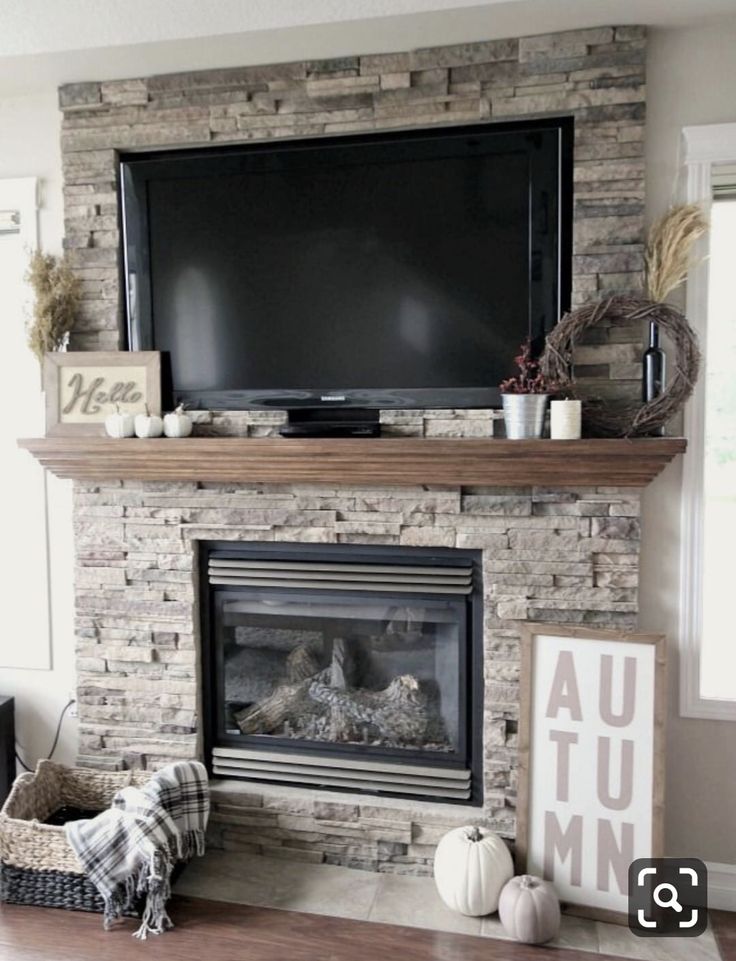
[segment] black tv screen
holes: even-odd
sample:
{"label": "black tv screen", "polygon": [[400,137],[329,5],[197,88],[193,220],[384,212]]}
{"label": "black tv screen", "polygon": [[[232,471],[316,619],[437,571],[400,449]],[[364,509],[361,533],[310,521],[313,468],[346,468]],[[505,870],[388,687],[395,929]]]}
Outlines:
{"label": "black tv screen", "polygon": [[497,383],[510,374],[518,346],[528,335],[539,343],[567,305],[569,291],[569,122],[552,122],[450,128],[126,157],[122,163],[130,347],[165,352],[175,399],[210,408],[339,404],[375,407],[487,406],[498,402]]}

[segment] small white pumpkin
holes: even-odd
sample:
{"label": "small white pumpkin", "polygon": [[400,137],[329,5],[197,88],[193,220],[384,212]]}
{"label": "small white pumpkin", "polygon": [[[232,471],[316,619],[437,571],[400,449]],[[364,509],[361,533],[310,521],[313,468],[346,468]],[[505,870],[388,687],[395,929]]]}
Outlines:
{"label": "small white pumpkin", "polygon": [[163,432],[163,422],[162,418],[154,414],[150,414],[147,404],[145,407],[145,413],[136,415],[134,423],[135,435],[139,438],[156,438],[161,436]]}
{"label": "small white pumpkin", "polygon": [[511,879],[503,888],[498,905],[499,917],[507,934],[518,941],[531,944],[542,944],[557,937],[560,929],[560,907],[558,898],[552,884],[537,877],[528,875],[522,875]]}
{"label": "small white pumpkin", "polygon": [[107,416],[105,420],[105,429],[108,436],[118,439],[134,437],[134,418],[132,414],[120,411],[119,405],[116,405],[116,412]]}
{"label": "small white pumpkin", "polygon": [[469,916],[482,916],[496,912],[500,893],[504,885],[513,875],[513,862],[507,846],[498,835],[486,829],[472,826],[467,826],[451,830],[440,840],[435,854],[434,871],[436,885],[441,898],[449,908]]}
{"label": "small white pumpkin", "polygon": [[163,421],[163,430],[166,437],[175,438],[183,438],[188,436],[192,433],[193,425],[192,419],[184,412],[183,404],[179,404],[174,411],[164,416]]}

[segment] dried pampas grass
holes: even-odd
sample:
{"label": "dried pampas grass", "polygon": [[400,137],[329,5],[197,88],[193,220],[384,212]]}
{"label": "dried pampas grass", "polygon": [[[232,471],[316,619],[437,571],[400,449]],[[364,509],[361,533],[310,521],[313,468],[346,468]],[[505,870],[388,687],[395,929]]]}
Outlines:
{"label": "dried pampas grass", "polygon": [[66,260],[37,250],[31,254],[26,278],[34,293],[33,317],[27,331],[28,345],[41,363],[46,352],[57,350],[63,346],[74,325],[76,313],[81,299],[81,288],[79,280]]}
{"label": "dried pampas grass", "polygon": [[709,225],[698,203],[674,207],[650,228],[645,254],[646,272],[646,289],[649,299],[662,303],[670,293],[684,282],[689,269],[693,266],[691,255],[693,245],[706,233]]}

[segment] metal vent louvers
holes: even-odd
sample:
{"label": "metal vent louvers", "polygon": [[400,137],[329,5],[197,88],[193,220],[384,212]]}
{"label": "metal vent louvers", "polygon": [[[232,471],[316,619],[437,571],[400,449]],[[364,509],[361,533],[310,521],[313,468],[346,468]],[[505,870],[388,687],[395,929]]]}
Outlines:
{"label": "metal vent louvers", "polygon": [[471,795],[471,771],[464,769],[435,768],[430,766],[372,760],[344,759],[284,752],[215,747],[212,752],[213,772],[216,776],[233,777],[280,783],[295,783],[330,788],[337,788],[374,793],[383,792],[440,800],[469,800]]}
{"label": "metal vent louvers", "polygon": [[315,590],[388,592],[393,593],[467,595],[472,592],[472,569],[470,565],[454,566],[434,566],[351,563],[324,563],[307,561],[261,560],[248,560],[235,557],[211,557],[208,566],[209,583],[214,585],[255,587],[296,588]]}

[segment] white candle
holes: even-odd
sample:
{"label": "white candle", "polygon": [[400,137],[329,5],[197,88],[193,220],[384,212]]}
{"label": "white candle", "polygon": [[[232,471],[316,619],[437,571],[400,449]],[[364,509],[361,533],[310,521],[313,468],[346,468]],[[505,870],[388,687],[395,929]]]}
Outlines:
{"label": "white candle", "polygon": [[581,400],[552,400],[550,407],[550,439],[564,440],[579,439],[581,435]]}

